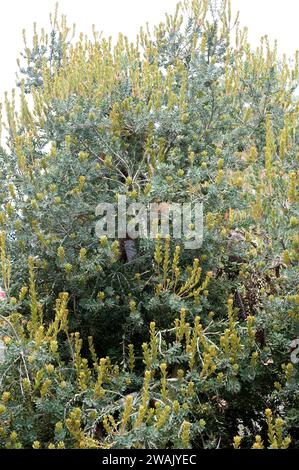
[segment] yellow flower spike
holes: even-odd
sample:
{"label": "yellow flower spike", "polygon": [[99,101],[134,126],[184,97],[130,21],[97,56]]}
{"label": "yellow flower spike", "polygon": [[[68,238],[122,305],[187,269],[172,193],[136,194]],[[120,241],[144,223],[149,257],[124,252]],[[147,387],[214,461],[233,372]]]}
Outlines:
{"label": "yellow flower spike", "polygon": [[60,246],[57,251],[57,254],[60,262],[63,263],[64,263],[65,256],[65,252],[63,247],[61,246]]}
{"label": "yellow flower spike", "polygon": [[179,369],[177,372],[177,376],[180,383],[182,383],[182,382],[184,378],[185,374],[183,369]]}
{"label": "yellow flower spike", "polygon": [[161,237],[158,233],[156,244],[154,258],[158,268],[158,272],[160,267],[160,266],[162,262],[162,250]]}
{"label": "yellow flower spike", "polygon": [[195,161],[195,153],[193,151],[189,151],[188,156],[188,158],[190,162],[191,166],[193,166]]}
{"label": "yellow flower spike", "polygon": [[233,306],[233,299],[231,298],[229,298],[227,304],[228,315],[229,323],[229,327],[232,335],[234,332],[236,335],[235,328],[235,324],[236,324],[235,320],[235,316]]}
{"label": "yellow flower spike", "polygon": [[86,179],[86,177],[81,175],[79,178],[79,191],[82,191],[84,187]]}
{"label": "yellow flower spike", "polygon": [[129,395],[126,399],[125,405],[121,421],[120,432],[123,433],[124,433],[125,429],[130,418],[133,407],[133,396],[131,395]]}
{"label": "yellow flower spike", "polygon": [[29,294],[30,298],[31,318],[31,333],[34,334],[39,326],[39,319],[40,321],[37,299],[37,295],[35,285],[35,280],[34,269],[35,269],[33,256],[28,258],[29,272]]}
{"label": "yellow flower spike", "polygon": [[9,183],[8,188],[10,195],[13,199],[16,199],[16,194],[14,185],[11,183]]}
{"label": "yellow flower spike", "polygon": [[73,268],[72,264],[68,263],[67,262],[64,266],[64,268],[66,272],[67,273],[71,273],[71,272]]}
{"label": "yellow flower spike", "polygon": [[289,181],[288,198],[291,203],[295,203],[296,202],[298,198],[297,189],[297,179],[296,172],[290,172],[289,177]]}
{"label": "yellow flower spike", "polygon": [[237,355],[241,348],[241,339],[239,338],[236,330],[233,330],[231,333],[230,342],[231,340],[231,357],[232,363],[235,363],[237,360]]}
{"label": "yellow flower spike", "polygon": [[169,264],[170,258],[170,236],[168,235],[165,240],[165,245],[164,258],[163,265],[164,283],[166,282],[168,275]]}
{"label": "yellow flower spike", "polygon": [[158,344],[156,334],[156,327],[155,322],[151,322],[150,325],[150,344],[152,360],[154,363],[157,359],[158,353]]}
{"label": "yellow flower spike", "polygon": [[26,296],[27,292],[28,292],[28,288],[25,286],[23,286],[20,291],[19,296],[19,301],[22,302]]}
{"label": "yellow flower spike", "polygon": [[85,248],[81,248],[80,250],[79,257],[81,262],[85,260],[86,255],[87,251]]}
{"label": "yellow flower spike", "polygon": [[82,430],[81,429],[81,412],[80,408],[74,408],[70,413],[68,418],[66,419],[65,423],[70,433],[76,441],[78,448],[80,443],[84,440],[84,434]]}
{"label": "yellow flower spike", "polygon": [[1,398],[4,404],[7,404],[9,401],[11,397],[11,393],[7,391],[3,392],[3,393]]}
{"label": "yellow flower spike", "polygon": [[107,236],[101,236],[100,240],[100,244],[102,247],[106,247],[108,243],[108,240]]}
{"label": "yellow flower spike", "polygon": [[275,429],[276,433],[277,445],[278,448],[282,448],[283,438],[283,427],[284,423],[283,419],[279,418],[278,417],[275,421]]}
{"label": "yellow flower spike", "polygon": [[66,148],[69,152],[71,146],[72,138],[70,135],[66,135],[65,138],[65,142]]}
{"label": "yellow flower spike", "polygon": [[198,336],[197,337],[201,335],[202,332],[201,317],[197,315],[194,320],[194,335]]}
{"label": "yellow flower spike", "polygon": [[240,449],[240,445],[242,440],[242,437],[240,436],[235,436],[233,441],[233,445],[234,449]]}
{"label": "yellow flower spike", "polygon": [[169,416],[171,412],[171,408],[168,404],[159,414],[159,417],[156,423],[156,428],[159,430],[164,427],[167,422],[168,422]]}
{"label": "yellow flower spike", "polygon": [[182,426],[181,437],[183,448],[184,449],[188,449],[190,446],[190,437],[191,423],[184,421],[183,425]]}
{"label": "yellow flower spike", "polygon": [[105,430],[108,435],[112,434],[113,430],[110,424],[109,419],[107,416],[104,416],[103,421],[102,423]]}
{"label": "yellow flower spike", "polygon": [[10,439],[13,441],[16,441],[18,436],[16,432],[14,431],[12,431],[10,435]]}
{"label": "yellow flower spike", "polygon": [[267,113],[266,120],[266,137],[265,158],[265,165],[267,177],[270,182],[271,182],[272,176],[272,161],[274,145],[273,132],[272,133],[271,115]]}
{"label": "yellow flower spike", "polygon": [[102,386],[106,375],[107,373],[107,359],[105,358],[101,358],[100,360],[100,364],[97,368],[97,373],[98,375],[96,384],[94,388],[94,393],[96,398],[100,398],[105,395],[105,391]]}
{"label": "yellow flower spike", "polygon": [[184,402],[182,406],[182,408],[184,411],[188,411],[189,410],[189,406],[188,403]]}
{"label": "yellow flower spike", "polygon": [[129,303],[130,311],[132,314],[136,313],[137,309],[137,305],[135,301],[133,300],[132,299]]}
{"label": "yellow flower spike", "polygon": [[[18,221],[15,221],[14,226],[15,230],[18,232],[21,230],[22,226],[22,224],[20,220],[16,220]],[[1,224],[1,220],[0,222]]]}
{"label": "yellow flower spike", "polygon": [[205,352],[203,353],[202,364],[202,369],[200,373],[200,378],[203,378],[209,375],[209,371],[212,364],[212,359],[211,355],[207,352]]}
{"label": "yellow flower spike", "polygon": [[[14,209],[13,205],[9,202],[5,205],[5,209],[7,213],[8,217],[8,218],[12,217],[13,213],[14,213]],[[33,209],[39,208],[38,207],[36,202],[34,199],[34,202],[32,206]]]}
{"label": "yellow flower spike", "polygon": [[259,353],[256,351],[252,353],[251,360],[251,366],[254,368],[258,367],[257,366],[257,360],[259,356]]}
{"label": "yellow flower spike", "polygon": [[46,364],[46,370],[50,375],[53,374],[53,373],[55,369],[53,365],[52,364],[48,364],[47,366]]}
{"label": "yellow flower spike", "polygon": [[161,402],[159,401],[155,401],[155,414],[157,419],[159,419],[160,415],[161,415],[162,407]]}
{"label": "yellow flower spike", "polygon": [[59,422],[56,423],[55,428],[55,433],[60,433],[63,429],[63,423],[59,421]]}
{"label": "yellow flower spike", "polygon": [[166,402],[168,394],[167,389],[167,365],[166,363],[162,363],[160,366],[161,376],[162,374],[161,383],[161,390],[163,401]]}
{"label": "yellow flower spike", "polygon": [[107,167],[111,167],[113,162],[112,157],[113,156],[105,156],[104,163],[105,166]]}
{"label": "yellow flower spike", "polygon": [[137,418],[134,423],[134,429],[136,429],[141,425],[144,420],[146,415],[146,411],[147,411],[145,406],[141,405],[140,406],[138,412]]}
{"label": "yellow flower spike", "polygon": [[217,382],[220,384],[222,384],[224,379],[224,374],[221,372],[217,374]]}
{"label": "yellow flower spike", "polygon": [[50,153],[51,158],[56,158],[57,154],[57,148],[56,143],[52,143],[52,145]]}
{"label": "yellow flower spike", "polygon": [[144,194],[147,195],[150,193],[151,189],[151,184],[149,183],[147,183],[144,190]]}
{"label": "yellow flower spike", "polygon": [[120,373],[119,366],[117,365],[115,365],[112,372],[114,377],[114,378],[118,379],[120,375]]}
{"label": "yellow flower spike", "polygon": [[201,305],[200,304],[200,295],[198,291],[195,291],[193,295],[194,299],[194,302],[195,306]]}
{"label": "yellow flower spike", "polygon": [[178,267],[180,256],[181,251],[181,247],[180,246],[176,246],[174,255],[172,265],[172,269],[173,275],[174,275],[176,279],[177,277],[175,273]]}
{"label": "yellow flower spike", "polygon": [[271,409],[267,409],[266,408],[265,413],[268,429],[268,439],[271,446],[274,444],[275,440],[275,429],[273,425],[273,422],[272,413]]}
{"label": "yellow flower spike", "polygon": [[204,55],[206,51],[207,39],[207,34],[205,33],[203,33],[202,38],[200,49],[201,54]]}
{"label": "yellow flower spike", "polygon": [[282,389],[282,385],[278,382],[274,382],[274,387],[276,390],[281,391]]}
{"label": "yellow flower spike", "polygon": [[291,383],[293,376],[294,371],[294,367],[292,363],[288,363],[285,370],[285,374],[287,383]]}
{"label": "yellow flower spike", "polygon": [[256,147],[252,147],[250,148],[249,159],[250,163],[254,163],[257,159],[258,157],[258,153]]}
{"label": "yellow flower spike", "polygon": [[2,404],[0,404],[0,415],[5,413],[6,411],[6,406]]}
{"label": "yellow flower spike", "polygon": [[174,400],[173,403],[173,410],[176,415],[178,415],[180,411],[180,405],[178,401],[176,400]]}
{"label": "yellow flower spike", "polygon": [[287,143],[286,129],[283,129],[280,135],[279,146],[279,155],[281,160],[284,160],[286,151]]}
{"label": "yellow flower spike", "polygon": [[[138,428],[141,425],[145,418],[149,399],[149,391],[151,376],[151,372],[147,370],[144,375],[144,382],[142,392],[142,399],[141,404],[139,408],[137,418],[134,424],[134,429]],[[147,420],[151,419],[153,412],[150,412],[147,418]]]}
{"label": "yellow flower spike", "polygon": [[182,308],[180,314],[180,318],[178,321],[176,326],[177,326],[176,330],[177,342],[181,342],[182,338],[183,339],[185,333],[185,329],[186,321],[185,323],[186,315],[186,309],[184,308]]}
{"label": "yellow flower spike", "polygon": [[29,392],[30,388],[31,388],[31,384],[29,379],[28,378],[24,378],[22,381],[23,388],[25,392]]}
{"label": "yellow flower spike", "polygon": [[157,284],[155,292],[156,296],[159,296],[161,293],[163,289],[163,285],[160,283],[161,284]]}
{"label": "yellow flower spike", "polygon": [[50,379],[46,379],[43,383],[40,390],[40,394],[42,398],[48,394],[49,388],[52,385],[52,381]]}
{"label": "yellow flower spike", "polygon": [[292,440],[290,436],[287,436],[287,437],[283,439],[281,446],[281,449],[287,449],[290,445],[292,442]]}
{"label": "yellow flower spike", "polygon": [[146,409],[148,405],[149,397],[149,392],[151,376],[151,372],[148,370],[146,370],[144,376],[144,382],[142,392],[142,405],[144,409]]}
{"label": "yellow flower spike", "polygon": [[191,333],[190,329],[190,325],[191,324],[187,323],[185,325],[185,331],[184,331],[186,346],[186,350],[189,350],[189,345]]}
{"label": "yellow flower spike", "polygon": [[132,177],[130,176],[129,175],[126,179],[126,186],[131,186],[133,181]]}
{"label": "yellow flower spike", "polygon": [[262,193],[263,187],[260,185],[259,185],[256,190],[256,202],[253,208],[253,218],[254,216],[255,220],[259,220],[262,218],[263,214],[263,200]]}
{"label": "yellow flower spike", "polygon": [[253,327],[255,323],[255,317],[251,316],[248,316],[246,320],[247,324],[247,331],[249,346],[252,347],[255,343],[256,334],[256,330]]}
{"label": "yellow flower spike", "polygon": [[192,382],[191,380],[188,384],[186,393],[188,397],[192,398],[193,396],[194,398],[195,392],[194,390],[195,386],[194,382]]}
{"label": "yellow flower spike", "polygon": [[147,424],[151,423],[153,418],[155,414],[155,409],[153,408],[149,408],[147,414],[146,418],[146,422]]}
{"label": "yellow flower spike", "polygon": [[230,330],[226,329],[228,330],[225,330],[225,334],[220,337],[220,345],[222,349],[226,356],[229,356],[230,342]]}
{"label": "yellow flower spike", "polygon": [[0,233],[0,248],[1,264],[1,268],[3,283],[5,291],[8,291],[10,287],[11,269],[11,261],[10,256],[6,256],[6,234],[3,230]]}
{"label": "yellow flower spike", "polygon": [[219,159],[217,163],[217,168],[220,170],[222,170],[224,165],[224,161],[223,159]]}
{"label": "yellow flower spike", "polygon": [[142,345],[143,355],[143,362],[147,368],[148,369],[150,370],[152,366],[151,356],[149,350],[149,348],[147,343],[143,343]]}
{"label": "yellow flower spike", "polygon": [[264,447],[263,442],[260,435],[256,435],[255,438],[255,442],[252,446],[252,449],[263,449]]}
{"label": "yellow flower spike", "polygon": [[[190,354],[189,367],[190,371],[192,371],[195,365],[197,352],[197,342],[199,330],[199,324],[197,323],[195,323],[195,325],[193,332],[190,348]],[[198,322],[200,320],[195,320],[195,322],[197,321]],[[196,317],[197,319],[200,317]]]}
{"label": "yellow flower spike", "polygon": [[206,425],[206,421],[204,419],[200,419],[199,421],[199,425],[202,431],[204,429]]}

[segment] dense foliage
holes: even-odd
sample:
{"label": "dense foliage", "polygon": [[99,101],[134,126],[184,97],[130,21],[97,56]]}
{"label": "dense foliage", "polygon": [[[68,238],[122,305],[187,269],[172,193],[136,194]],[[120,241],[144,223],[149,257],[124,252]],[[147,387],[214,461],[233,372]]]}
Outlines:
{"label": "dense foliage", "polygon": [[[175,12],[152,31],[142,29],[134,45],[121,34],[115,45],[94,31],[93,39],[72,34],[64,17],[52,16],[50,34],[35,29],[32,48],[26,44],[19,65],[20,104],[16,92],[5,100],[6,147],[0,148],[1,169],[0,200],[2,286],[7,296],[0,304],[0,334],[5,346],[5,356],[0,366],[0,447],[69,448],[209,448],[224,447],[283,448],[299,446],[298,367],[290,358],[298,337],[298,161],[299,151],[298,102],[299,53],[293,61],[280,57],[265,36],[256,50],[252,49],[238,19],[232,20],[229,2],[195,0],[181,3]],[[127,256],[123,240],[95,237],[96,207],[102,201],[114,203],[125,193],[129,202],[204,202],[204,243],[199,250],[185,250],[183,240],[146,238],[135,242],[133,256]]]}

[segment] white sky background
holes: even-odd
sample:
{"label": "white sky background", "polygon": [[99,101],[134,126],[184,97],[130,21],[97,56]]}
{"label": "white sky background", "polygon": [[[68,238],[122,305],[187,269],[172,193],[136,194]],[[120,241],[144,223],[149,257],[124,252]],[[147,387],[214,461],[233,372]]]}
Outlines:
{"label": "white sky background", "polygon": [[[69,24],[76,23],[78,32],[90,33],[93,22],[98,31],[103,31],[104,35],[116,35],[120,30],[133,39],[140,27],[148,21],[150,25],[159,23],[164,17],[165,11],[172,13],[178,0],[59,0],[59,12],[67,15]],[[17,69],[16,60],[23,46],[22,35],[22,29],[26,28],[28,39],[32,37],[32,25],[35,20],[38,25],[49,29],[49,12],[54,11],[55,0],[2,0],[1,4],[0,21],[0,99],[2,102],[3,92],[14,87],[15,73]],[[261,36],[267,34],[272,40],[277,39],[280,51],[292,55],[299,46],[299,0],[232,0],[233,8],[240,11],[241,25],[249,27],[249,37],[253,45],[257,44]]]}

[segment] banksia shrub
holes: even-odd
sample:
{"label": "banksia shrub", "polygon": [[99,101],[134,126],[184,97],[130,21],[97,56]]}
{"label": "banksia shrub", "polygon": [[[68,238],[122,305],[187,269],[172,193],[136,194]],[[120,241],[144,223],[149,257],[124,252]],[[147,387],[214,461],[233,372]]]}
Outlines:
{"label": "banksia shrub", "polygon": [[[0,448],[206,448],[227,447],[256,449],[298,447],[298,257],[298,97],[299,53],[292,62],[278,56],[276,49],[265,36],[256,50],[251,47],[238,19],[232,17],[229,1],[190,0],[183,3],[151,32],[142,28],[134,44],[120,33],[115,45],[94,31],[93,37],[72,37],[65,16],[52,15],[49,34],[36,28],[32,47],[25,41],[17,84],[20,106],[16,106],[16,91],[6,95],[3,110],[5,146],[0,147],[1,172],[0,195],[0,250],[1,266],[0,341]],[[161,218],[161,230],[152,226],[152,233],[136,240],[118,227],[114,238],[97,233],[98,204],[120,205],[124,195],[128,203],[155,204],[155,214]],[[172,229],[178,220],[168,215],[170,204],[203,203],[204,233],[202,246],[186,249],[199,227],[190,219],[180,240],[172,232],[162,237],[165,220]],[[129,213],[128,222],[134,225],[134,214]]]}

